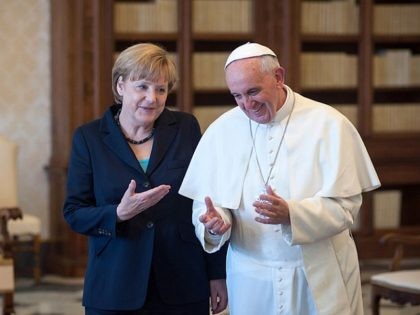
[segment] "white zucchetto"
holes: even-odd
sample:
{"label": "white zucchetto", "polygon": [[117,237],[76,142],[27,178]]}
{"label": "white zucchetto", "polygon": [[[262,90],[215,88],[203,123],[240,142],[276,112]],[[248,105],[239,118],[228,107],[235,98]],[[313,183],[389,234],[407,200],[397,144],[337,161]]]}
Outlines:
{"label": "white zucchetto", "polygon": [[267,47],[257,43],[252,43],[248,42],[248,43],[242,45],[233,50],[229,56],[228,56],[224,69],[226,69],[229,64],[237,60],[249,58],[262,56],[265,55],[270,55],[276,57],[277,57],[275,53],[270,49]]}

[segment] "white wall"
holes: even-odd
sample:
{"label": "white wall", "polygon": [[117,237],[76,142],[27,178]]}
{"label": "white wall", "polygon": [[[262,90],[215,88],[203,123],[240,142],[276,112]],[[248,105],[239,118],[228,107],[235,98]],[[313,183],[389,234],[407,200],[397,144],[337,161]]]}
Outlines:
{"label": "white wall", "polygon": [[0,0],[0,134],[19,145],[19,158],[18,162],[19,182],[19,201],[23,212],[35,214],[42,219],[42,238],[47,238],[49,234],[49,221],[48,186],[47,175],[44,168],[49,162],[51,150],[50,123],[50,113],[51,103],[50,99],[51,81],[50,50],[50,0]]}

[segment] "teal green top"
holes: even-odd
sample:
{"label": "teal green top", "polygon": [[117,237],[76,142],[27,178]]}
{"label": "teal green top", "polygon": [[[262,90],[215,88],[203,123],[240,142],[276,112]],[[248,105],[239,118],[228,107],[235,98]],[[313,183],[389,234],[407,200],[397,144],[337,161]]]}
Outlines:
{"label": "teal green top", "polygon": [[148,158],[146,159],[144,159],[138,160],[144,172],[146,172],[149,162],[150,159]]}

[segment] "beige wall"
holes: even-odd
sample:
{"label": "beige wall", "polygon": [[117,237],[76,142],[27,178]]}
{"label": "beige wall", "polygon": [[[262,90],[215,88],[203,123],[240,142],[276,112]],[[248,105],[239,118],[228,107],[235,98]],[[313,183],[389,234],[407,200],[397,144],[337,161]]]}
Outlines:
{"label": "beige wall", "polygon": [[51,75],[50,58],[50,0],[0,0],[0,134],[19,145],[18,175],[20,205],[23,211],[39,216],[42,221],[42,237],[47,238],[49,233],[48,206],[48,185],[46,173],[44,168],[49,162],[51,148],[50,139],[50,109],[51,105],[50,96]]}

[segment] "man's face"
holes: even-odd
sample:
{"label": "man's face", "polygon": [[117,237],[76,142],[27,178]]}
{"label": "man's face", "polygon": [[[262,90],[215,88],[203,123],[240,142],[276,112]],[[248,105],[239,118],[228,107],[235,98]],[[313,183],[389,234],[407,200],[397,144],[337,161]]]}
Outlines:
{"label": "man's face", "polygon": [[226,83],[237,104],[250,119],[262,124],[269,123],[273,118],[284,102],[285,97],[285,93],[283,89],[284,75],[283,69],[279,68],[270,73],[261,72],[261,58],[249,58],[235,61],[228,66],[226,70]]}

